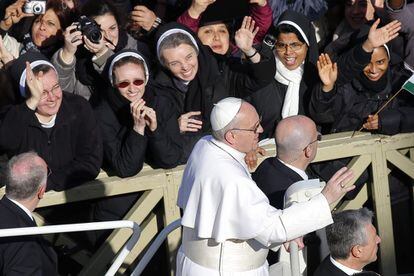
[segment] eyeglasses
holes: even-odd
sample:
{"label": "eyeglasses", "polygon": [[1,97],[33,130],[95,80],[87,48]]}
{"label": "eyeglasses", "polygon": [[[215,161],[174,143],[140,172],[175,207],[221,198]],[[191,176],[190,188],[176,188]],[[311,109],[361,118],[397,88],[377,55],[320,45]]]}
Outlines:
{"label": "eyeglasses", "polygon": [[[119,88],[124,88],[128,87],[131,83],[131,82],[127,81],[123,81],[123,82],[118,83],[115,85]],[[143,84],[144,82],[144,80],[140,79],[135,79],[132,83],[132,84],[136,86],[139,86]]]}
{"label": "eyeglasses", "polygon": [[47,167],[47,177],[49,177],[52,173],[52,169],[51,171],[50,167]]}
{"label": "eyeglasses", "polygon": [[312,141],[306,145],[303,149],[303,151],[306,150],[307,147],[314,143],[318,141],[321,141],[322,139],[322,134],[318,133],[317,136],[316,140]]}
{"label": "eyeglasses", "polygon": [[259,120],[256,124],[254,128],[251,129],[237,128],[230,129],[233,130],[246,131],[250,131],[256,134],[257,134],[260,127],[261,126],[262,116],[260,116]]}
{"label": "eyeglasses", "polygon": [[41,100],[43,100],[47,98],[49,94],[53,94],[51,95],[56,96],[58,92],[61,92],[58,90],[60,87],[60,86],[58,83],[54,85],[50,91],[46,90],[43,90],[41,97]]}
{"label": "eyeglasses", "polygon": [[299,51],[302,47],[304,44],[305,43],[295,42],[288,44],[283,43],[279,42],[277,42],[276,44],[275,42],[275,47],[276,51],[282,52],[286,50],[287,48],[287,47],[292,51]]}

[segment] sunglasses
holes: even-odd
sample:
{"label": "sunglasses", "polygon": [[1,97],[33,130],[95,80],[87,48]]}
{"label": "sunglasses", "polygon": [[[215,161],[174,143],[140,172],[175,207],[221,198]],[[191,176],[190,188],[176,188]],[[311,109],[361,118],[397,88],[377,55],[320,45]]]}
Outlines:
{"label": "sunglasses", "polygon": [[[131,82],[127,81],[123,81],[123,82],[118,83],[115,85],[119,88],[124,88],[128,87],[131,83]],[[132,84],[136,86],[139,86],[143,84],[144,82],[144,80],[140,79],[135,79],[132,83]]]}

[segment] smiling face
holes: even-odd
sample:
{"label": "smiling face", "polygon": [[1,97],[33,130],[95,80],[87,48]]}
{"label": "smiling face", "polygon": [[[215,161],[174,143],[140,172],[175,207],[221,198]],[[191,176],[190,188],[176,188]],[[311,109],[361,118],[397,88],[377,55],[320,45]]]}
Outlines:
{"label": "smiling face", "polygon": [[36,114],[42,122],[48,122],[53,115],[57,114],[60,108],[62,100],[62,91],[59,85],[58,79],[55,71],[52,69],[45,73],[44,74],[42,80],[44,90],[39,103],[36,110]]}
{"label": "smiling face", "polygon": [[389,59],[386,51],[384,47],[378,47],[380,48],[375,48],[371,56],[371,60],[370,62],[363,70],[364,75],[370,80],[373,81],[378,81],[386,72],[388,68],[389,64]]}
{"label": "smiling face", "polygon": [[190,81],[194,79],[197,73],[198,69],[198,62],[197,53],[193,46],[183,43],[178,46],[174,48],[169,48],[162,50],[161,54],[163,58],[165,66],[169,69],[174,76],[184,81]]}
{"label": "smiling face", "polygon": [[364,24],[368,21],[374,19],[375,10],[370,0],[346,0],[345,5],[345,18],[349,25],[355,30],[360,28]]}
{"label": "smiling face", "polygon": [[99,26],[100,24],[102,35],[106,40],[111,42],[112,43],[107,43],[107,47],[111,49],[112,50],[114,50],[116,45],[118,44],[119,35],[119,31],[118,24],[114,16],[110,13],[106,13],[106,14],[94,17],[94,19]]}
{"label": "smiling face", "polygon": [[126,63],[114,69],[115,83],[120,94],[125,98],[131,102],[137,101],[143,97],[145,90],[145,75],[144,71],[143,66],[135,63]]}
{"label": "smiling face", "polygon": [[226,54],[229,48],[229,33],[226,25],[222,23],[217,24],[213,24],[201,27],[199,29],[197,34],[203,44],[209,46],[215,53],[223,55]]}
{"label": "smiling face", "polygon": [[31,32],[33,41],[36,46],[41,47],[47,46],[53,44],[58,38],[60,34],[61,30],[61,25],[59,19],[53,9],[48,9],[44,15],[39,15],[35,20],[32,26]]}
{"label": "smiling face", "polygon": [[300,41],[295,33],[280,33],[277,38],[277,41],[275,45],[275,53],[286,68],[290,70],[293,70],[297,68],[303,63],[306,58],[308,48],[307,44]]}

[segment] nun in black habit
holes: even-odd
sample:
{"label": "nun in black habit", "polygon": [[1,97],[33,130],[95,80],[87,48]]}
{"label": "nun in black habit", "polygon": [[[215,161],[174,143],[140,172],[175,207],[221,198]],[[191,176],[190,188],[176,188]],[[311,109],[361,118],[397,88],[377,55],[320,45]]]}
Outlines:
{"label": "nun in black habit", "polygon": [[318,47],[316,42],[315,31],[309,20],[303,15],[291,10],[287,10],[281,15],[273,34],[276,39],[274,47],[274,54],[276,62],[276,73],[273,80],[269,85],[250,96],[247,99],[257,110],[262,117],[262,124],[264,131],[260,138],[269,138],[273,136],[277,123],[284,118],[290,116],[299,114],[306,115],[309,113],[307,108],[313,86],[318,82],[318,76],[316,67],[316,63],[318,56]]}

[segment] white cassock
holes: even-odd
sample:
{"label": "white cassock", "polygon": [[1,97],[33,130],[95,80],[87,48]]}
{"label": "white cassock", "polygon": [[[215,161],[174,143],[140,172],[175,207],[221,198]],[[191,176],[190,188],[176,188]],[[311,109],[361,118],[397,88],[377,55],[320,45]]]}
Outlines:
{"label": "white cassock", "polygon": [[326,226],[333,222],[328,202],[321,193],[307,202],[296,204],[284,210],[278,210],[270,205],[268,199],[252,179],[244,159],[245,154],[238,151],[210,136],[205,136],[197,143],[187,163],[178,195],[178,206],[184,210],[182,219],[183,231],[182,243],[177,256],[177,275],[188,276],[219,276],[228,275],[251,276],[269,276],[267,259],[268,247],[278,245]]}

